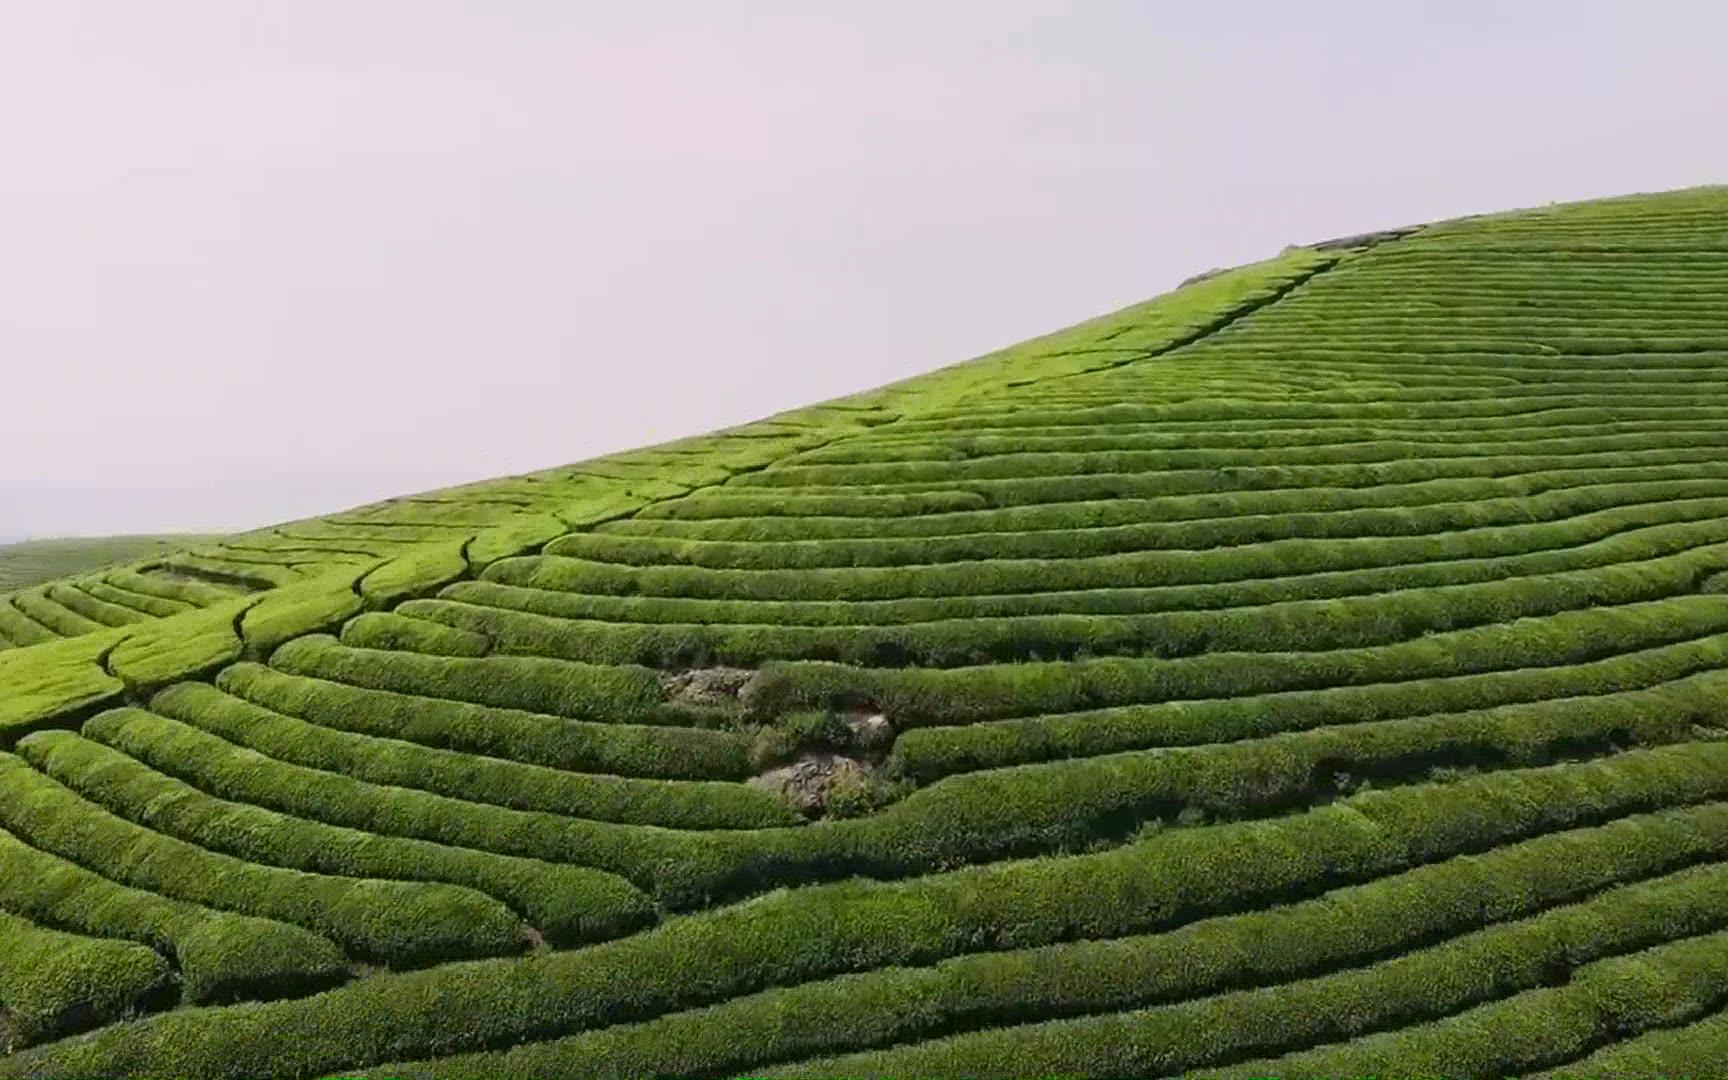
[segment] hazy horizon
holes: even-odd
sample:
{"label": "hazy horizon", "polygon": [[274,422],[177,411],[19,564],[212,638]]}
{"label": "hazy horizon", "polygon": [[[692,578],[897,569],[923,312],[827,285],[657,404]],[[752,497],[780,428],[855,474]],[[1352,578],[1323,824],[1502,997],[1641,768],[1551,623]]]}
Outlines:
{"label": "hazy horizon", "polygon": [[708,4],[478,3],[395,0],[21,4],[0,2],[0,108],[11,153],[0,183],[0,333],[10,452],[0,456],[0,538],[242,529],[692,434],[891,381],[991,350],[1163,292],[1194,272],[1266,258],[1291,243],[1466,214],[1728,180],[1728,146],[1708,135],[1728,112],[1717,52],[1728,9],[1704,3],[1239,4],[1221,12],[1128,3]]}

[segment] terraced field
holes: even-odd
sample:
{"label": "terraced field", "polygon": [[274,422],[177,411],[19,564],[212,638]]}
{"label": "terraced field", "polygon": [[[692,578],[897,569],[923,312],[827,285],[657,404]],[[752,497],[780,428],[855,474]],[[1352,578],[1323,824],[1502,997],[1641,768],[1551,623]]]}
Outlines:
{"label": "terraced field", "polygon": [[36,598],[11,607],[49,632],[0,655],[0,993],[11,1043],[0,1076],[1234,1076],[1715,1074],[1728,1059],[1728,189],[1700,189],[1451,222],[1303,247],[1035,342],[868,393],[680,443],[282,526],[107,575],[111,589],[163,600],[155,610],[74,581],[30,592],[89,621],[56,625]]}

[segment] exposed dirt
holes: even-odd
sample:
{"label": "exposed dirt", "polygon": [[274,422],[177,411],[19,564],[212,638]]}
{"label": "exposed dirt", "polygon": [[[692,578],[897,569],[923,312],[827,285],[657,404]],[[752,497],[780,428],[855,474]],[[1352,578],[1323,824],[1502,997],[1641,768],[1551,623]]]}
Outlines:
{"label": "exposed dirt", "polygon": [[851,781],[862,787],[866,780],[868,766],[856,759],[825,750],[813,750],[789,764],[768,771],[750,780],[750,784],[778,794],[796,810],[810,817],[821,816],[826,810],[830,791],[837,781]]}
{"label": "exposed dirt", "polygon": [[755,673],[748,669],[725,667],[712,667],[688,670],[667,676],[665,680],[667,700],[675,705],[694,708],[722,706],[736,701],[740,690]]}
{"label": "exposed dirt", "polygon": [[885,715],[871,707],[860,707],[840,715],[839,719],[847,732],[845,746],[862,757],[872,760],[880,760],[891,748],[898,733]]}

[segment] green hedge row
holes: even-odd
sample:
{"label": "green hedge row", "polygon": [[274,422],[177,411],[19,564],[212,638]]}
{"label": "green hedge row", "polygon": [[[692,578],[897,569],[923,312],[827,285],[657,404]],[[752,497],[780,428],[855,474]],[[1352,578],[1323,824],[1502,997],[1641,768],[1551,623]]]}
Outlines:
{"label": "green hedge row", "polygon": [[[1720,634],[1574,664],[1335,688],[1130,706],[964,725],[914,728],[899,735],[889,760],[897,772],[926,783],[950,774],[1163,746],[1183,746],[1258,737],[1284,732],[1557,699],[1548,707],[1567,708],[1572,697],[1646,688],[1715,668],[1728,668],[1728,636]],[[1622,643],[1627,649],[1639,649],[1635,638]]]}
{"label": "green hedge row", "polygon": [[[650,830],[497,808],[285,765],[257,769],[255,757],[236,748],[211,754],[161,753],[130,745],[157,767],[218,795],[363,830],[594,866],[626,876],[675,909],[854,872],[896,878],[963,863],[1041,851],[1062,850],[1119,837],[1146,820],[1175,820],[1194,813],[1229,817],[1258,814],[1334,792],[1340,774],[1377,780],[1418,778],[1434,767],[1498,767],[1637,742],[1653,744],[1688,738],[1693,723],[1720,723],[1728,675],[1713,672],[1651,690],[1575,700],[1566,708],[1527,704],[1443,717],[1380,722],[1179,751],[1130,754],[950,777],[871,817],[809,827],[695,834]],[[1703,744],[1692,750],[1698,765],[1720,764],[1728,784],[1728,748]],[[168,692],[171,700],[201,697],[207,692],[191,684]]]}
{"label": "green hedge row", "polygon": [[178,572],[198,578],[215,580],[234,587],[241,591],[258,591],[296,583],[303,578],[288,567],[262,563],[238,561],[209,554],[185,553],[172,556],[161,564],[169,572]]}
{"label": "green hedge row", "polygon": [[167,962],[150,948],[134,943],[81,936],[46,929],[0,910],[0,1007],[5,1010],[9,1031],[0,1044],[0,1053],[84,1028],[112,1022],[161,995],[172,975]]}
{"label": "green hedge row", "polygon": [[40,923],[95,937],[123,939],[142,943],[174,959],[185,998],[195,1003],[311,989],[344,977],[347,959],[334,943],[296,926],[203,908],[116,883],[57,856],[22,843],[10,833],[0,829],[0,907]]}
{"label": "green hedge row", "polygon": [[[1360,441],[1417,439],[1434,432],[1515,439],[1700,430],[1728,417],[1722,407],[1694,407],[1678,417],[1626,422],[1601,409],[1587,422],[1532,417],[1512,424],[1486,428],[1473,421],[1452,424],[1383,420],[1365,422],[1265,425],[1255,430],[1213,431],[1156,427],[1120,432],[1067,431],[1045,436],[1022,432],[1012,436],[951,434],[939,438],[920,433],[898,434],[894,426],[784,458],[786,464],[846,465],[878,462],[955,460],[1016,453],[1028,450],[1066,452],[1178,449],[1258,449],[1340,445]],[[1375,361],[1353,363],[1312,357],[1287,364],[1286,372],[1310,385],[1335,385],[1338,379],[1364,379],[1392,391],[1408,375],[1418,375],[1427,387],[1468,390],[1504,387],[1503,375],[1521,372],[1574,388],[1604,380],[1623,386],[1628,379],[1662,385],[1716,383],[1721,377],[1712,368],[1639,372],[1507,367],[1494,375],[1473,364],[1438,366],[1433,370]],[[1257,362],[1239,357],[1219,362],[1219,369],[1249,374]],[[1112,388],[1147,384],[1118,378]]]}
{"label": "green hedge row", "polygon": [[152,698],[152,710],[279,761],[379,784],[423,790],[475,802],[586,819],[685,829],[752,829],[797,823],[789,808],[763,790],[732,782],[651,780],[572,772],[331,729],[270,711],[202,683],[183,683],[164,689]]}
{"label": "green hedge row", "polygon": [[[1593,486],[1722,479],[1728,472],[1723,463],[1699,462],[1677,465],[1555,469],[1501,477],[1454,478],[1354,487],[1313,486],[1158,497],[1121,490],[1068,490],[1060,485],[1047,489],[1045,498],[1019,499],[996,503],[976,494],[970,505],[951,511],[978,515],[1046,512],[1072,505],[1121,501],[1128,508],[1143,506],[1156,508],[1140,520],[1179,520],[1198,517],[1395,507],[1498,498],[1528,497],[1549,491]],[[638,519],[668,518],[691,521],[746,518],[863,517],[846,511],[844,495],[788,491],[775,498],[728,493],[728,487],[655,506],[669,508],[659,515],[639,514]],[[923,516],[910,509],[906,517]]]}
{"label": "green hedge row", "polygon": [[1604,1046],[1583,1058],[1531,1077],[1531,1080],[1601,1080],[1611,1077],[1706,1077],[1721,1069],[1723,1061],[1728,1061],[1728,1008],[1696,1022],[1673,1028],[1655,1030]]}
{"label": "green hedge row", "polygon": [[[1246,1063],[1216,1074],[1243,1078],[1268,1076],[1439,1075],[1510,1076],[1567,1061],[1609,1041],[1694,1020],[1728,1005],[1728,932],[1701,933],[1722,925],[1720,913],[1662,912],[1674,924],[1667,931],[1698,935],[1578,966],[1564,985],[1532,990],[1427,1024],[1365,1036],[1342,1045],[1323,1046],[1268,1061]],[[1572,945],[1576,955],[1590,956],[1588,946],[1600,939],[1580,936]],[[1720,902],[1721,883],[1709,901]]]}
{"label": "green hedge row", "polygon": [[172,577],[160,572],[120,569],[107,572],[106,578],[113,586],[133,592],[202,608],[228,600],[234,595],[234,591],[198,580]]}
{"label": "green hedge row", "polygon": [[47,586],[47,596],[55,602],[85,618],[104,627],[116,627],[130,625],[148,620],[150,616],[132,608],[97,598],[80,587],[62,582],[57,582]]}
{"label": "green hedge row", "polygon": [[[1165,832],[1098,854],[1003,863],[887,885],[857,882],[778,892],[750,903],[674,920],[629,938],[527,961],[482,961],[362,980],[316,997],[245,1009],[183,1011],[113,1028],[82,1040],[0,1060],[0,1075],[141,1073],[191,1077],[312,1076],[373,1062],[441,1056],[637,1020],[774,987],[891,965],[925,965],[959,953],[1024,948],[1065,941],[1151,932],[1209,916],[1289,901],[1446,857],[1649,810],[1720,798],[1728,773],[1718,749],[1698,744],[1621,754],[1612,760],[1488,775],[1451,783],[1373,792],[1280,819]],[[1540,864],[1565,874],[1570,860],[1549,858]]]}
{"label": "green hedge row", "polygon": [[[821,513],[860,517],[888,517],[952,512],[981,509],[988,504],[981,495],[964,491],[934,491],[918,493],[881,495],[861,494],[842,494],[799,502],[799,512],[810,512],[812,507],[820,507]],[[705,512],[712,507],[711,491],[703,495],[654,503],[638,511],[638,516],[653,517],[756,516],[791,513],[783,498],[770,495],[741,495],[724,497],[723,513],[716,515]]]}
{"label": "green hedge row", "polygon": [[[1386,645],[1430,634],[1593,607],[1653,601],[1693,591],[1700,580],[1728,568],[1728,543],[1719,543],[1673,555],[1596,568],[1506,580],[1200,612],[1170,612],[1135,615],[1041,615],[961,619],[901,625],[820,627],[753,624],[634,624],[574,620],[440,599],[410,601],[401,607],[405,614],[488,636],[499,651],[595,663],[687,667],[717,664],[752,667],[771,660],[818,660],[869,666],[950,668],[995,662],[1117,655],[1179,657],[1218,652],[1263,653],[1349,649]],[[1728,535],[1728,517],[1714,527]]]}
{"label": "green hedge row", "polygon": [[80,588],[97,599],[157,618],[165,618],[197,609],[192,604],[128,590],[99,579],[87,579],[79,583]]}
{"label": "green hedge row", "polygon": [[[638,1024],[613,1026],[541,1043],[369,1070],[379,1077],[630,1077],[732,1074],[798,1058],[900,1044],[982,1026],[1030,1022],[1180,1001],[1248,985],[1288,981],[1358,964],[1584,899],[1597,891],[1728,856],[1728,807],[1714,804],[1695,809],[1622,819],[1601,827],[1559,833],[1411,870],[1268,911],[1210,918],[1165,932],[964,955],[922,967],[898,966],[771,990]],[[1626,911],[1625,898],[1650,895],[1690,879],[1686,875],[1621,891],[1612,909],[1596,900],[1597,910]]]}
{"label": "green hedge row", "polygon": [[[1060,503],[905,518],[802,517],[699,519],[626,519],[596,530],[599,535],[646,536],[707,541],[768,542],[955,537],[981,533],[1011,533],[1065,530],[1083,540],[1095,530],[1144,530],[1148,536],[1180,540],[1201,529],[1201,539],[1222,538],[1224,543],[1268,538],[1265,529],[1347,530],[1346,535],[1416,534],[1441,531],[1459,521],[1471,527],[1551,521],[1592,513],[1672,501],[1721,498],[1728,484],[1708,477],[1657,482],[1592,484],[1548,490],[1528,496],[1450,500],[1426,498],[1406,505],[1317,507],[1287,493],[1238,507],[1237,500],[1219,497],[1164,501],[1134,500]],[[1168,543],[1171,547],[1209,545]]]}
{"label": "green hedge row", "polygon": [[[1384,423],[1272,427],[1218,432],[1153,430],[1119,434],[1067,433],[1045,436],[1022,434],[1013,437],[953,435],[939,440],[917,434],[910,438],[892,438],[893,429],[815,449],[786,460],[784,467],[861,465],[891,462],[941,462],[989,458],[1024,453],[1074,453],[1175,450],[1263,450],[1285,448],[1341,448],[1367,443],[1418,439],[1440,433],[1521,441],[1556,440],[1607,435],[1713,432],[1715,423],[1728,418],[1728,410],[1715,409],[1676,420],[1615,422],[1605,414],[1595,423],[1522,423],[1512,427],[1484,430],[1474,421],[1453,425]],[[1349,374],[1371,376],[1391,373],[1378,365],[1366,365]],[[1448,378],[1424,372],[1424,378],[1437,385],[1451,382]],[[1462,375],[1453,378],[1469,382],[1492,376]],[[1679,381],[1670,372],[1655,377],[1664,382]],[[1336,366],[1327,366],[1323,373],[1346,373]],[[1301,365],[1303,372],[1322,370],[1311,365]],[[1577,381],[1579,376],[1568,373],[1568,381]],[[1713,382],[1712,373],[1700,372]]]}
{"label": "green hedge row", "polygon": [[491,643],[485,636],[421,619],[412,618],[393,612],[366,612],[349,619],[342,627],[339,637],[340,644],[352,647],[414,652],[423,654],[462,657],[483,657],[491,650]]}
{"label": "green hedge row", "polygon": [[1574,393],[1536,394],[1527,397],[1456,402],[1444,401],[1431,404],[1219,401],[1205,397],[1173,403],[1110,403],[1088,408],[1007,406],[996,411],[976,406],[961,409],[924,411],[894,424],[894,433],[966,431],[975,435],[995,428],[1013,432],[1029,428],[1098,430],[1102,425],[1157,424],[1203,421],[1212,424],[1236,420],[1244,427],[1260,426],[1269,420],[1317,421],[1421,420],[1513,418],[1560,409],[1652,409],[1697,407],[1697,397],[1679,393],[1634,395]]}
{"label": "green hedge row", "polygon": [[270,659],[271,666],[283,672],[341,682],[368,689],[395,691],[594,721],[682,722],[664,703],[664,690],[659,675],[648,668],[600,666],[522,657],[465,658],[421,655],[341,646],[334,637],[319,634],[300,637],[276,649]]}
{"label": "green hedge row", "polygon": [[[1463,559],[1540,554],[1551,549],[1533,541],[1525,553],[1516,548],[1521,536],[1512,534],[1510,549],[1449,550],[1457,541],[1414,538],[1349,541],[1283,541],[1201,554],[1169,551],[1133,552],[1079,559],[982,560],[924,566],[825,567],[812,569],[723,569],[678,565],[641,566],[545,556],[524,556],[500,561],[487,569],[481,581],[558,591],[692,598],[778,600],[874,600],[1200,583],[1222,578],[1244,588],[1279,588],[1275,582],[1249,582],[1257,576],[1281,577],[1319,570],[1359,570],[1386,565],[1419,575],[1425,550],[1432,559]],[[1292,565],[1266,559],[1266,549],[1306,560]],[[1659,536],[1710,527],[1706,524],[1677,524],[1655,535]],[[1555,537],[1559,548],[1575,546],[1564,537]],[[1588,534],[1576,537],[1577,545],[1590,542]],[[1601,543],[1617,540],[1611,532]]]}
{"label": "green hedge row", "polygon": [[63,637],[75,637],[104,630],[104,626],[73,611],[48,596],[45,588],[39,588],[12,594],[12,601],[19,611],[54,634]]}
{"label": "green hedge row", "polygon": [[226,667],[216,680],[220,689],[271,710],[304,719],[328,728],[408,741],[428,746],[576,771],[665,779],[742,779],[754,773],[747,738],[736,732],[657,725],[590,722],[382,690],[363,689],[336,682],[284,674],[261,665],[242,663]]}
{"label": "green hedge row", "polygon": [[[1526,507],[1518,524],[1481,523],[1448,509],[1430,514],[1428,508],[1199,521],[1075,530],[968,534],[936,537],[755,542],[704,540],[616,534],[570,534],[548,546],[546,554],[633,565],[696,565],[719,569],[812,569],[927,565],[982,560],[1122,558],[1132,552],[1145,567],[1140,576],[1174,581],[1312,571],[1318,569],[1520,554],[1585,544],[1645,526],[1698,527],[1721,516],[1728,500],[1720,497],[1620,507],[1558,520],[1532,519],[1535,507]],[[1172,564],[1173,575],[1146,572],[1157,563]],[[1241,574],[1240,569],[1259,566],[1269,568]],[[1472,510],[1486,504],[1463,504]]]}
{"label": "green hedge row", "polygon": [[740,694],[747,710],[767,718],[859,698],[873,702],[901,729],[1077,711],[1110,706],[1262,694],[1280,691],[1398,682],[1533,666],[1557,666],[1622,654],[1634,643],[1651,645],[1719,633],[1728,610],[1728,597],[1708,594],[1563,613],[1436,634],[1394,644],[1324,651],[1243,654],[1219,653],[1176,659],[1108,658],[1052,663],[999,664],[949,670],[870,668],[815,662],[766,663]]}
{"label": "green hedge row", "polygon": [[[1683,987],[1703,960],[1713,993],[1728,993],[1728,933],[1710,933],[1728,925],[1728,867],[1718,864],[1610,891],[1591,900],[1395,957],[1371,966],[1154,1009],[990,1030],[765,1071],[768,1076],[920,1077],[1058,1074],[1131,1078],[1180,1074],[1250,1077],[1351,1076],[1512,1076],[1577,1037],[1566,1023],[1549,1029],[1538,1015],[1518,1016],[1554,994],[1591,1001],[1608,972],[1637,971],[1652,977],[1642,989],[1667,991],[1666,978]],[[1342,1039],[1483,1004],[1499,1024],[1497,1031],[1465,1014],[1422,1028],[1369,1036],[1344,1053],[1328,1046],[1288,1058],[1227,1067],[1243,1057]],[[1661,1011],[1651,1002],[1620,1019]],[[1539,989],[1571,977],[1564,991]],[[1434,1038],[1442,1028],[1455,1038]]]}
{"label": "green hedge row", "polygon": [[1359,466],[1270,466],[1251,469],[1193,470],[1146,473],[1089,474],[1065,477],[969,480],[837,489],[816,487],[785,490],[785,494],[901,494],[910,487],[920,492],[947,489],[975,492],[996,506],[1070,501],[1114,497],[1152,497],[1292,488],[1370,487],[1394,484],[1413,484],[1450,479],[1494,479],[1557,471],[1586,472],[1661,467],[1672,477],[1676,466],[1721,461],[1721,451],[1708,447],[1681,447],[1660,450],[1551,456],[1529,455],[1498,457],[1437,457]]}
{"label": "green hedge row", "polygon": [[[1242,469],[1092,474],[1064,477],[1039,477],[919,482],[862,487],[822,486],[776,489],[719,488],[694,498],[743,505],[742,500],[754,498],[749,492],[774,490],[782,504],[781,514],[812,510],[797,500],[839,497],[924,495],[958,491],[981,495],[986,505],[999,507],[1113,498],[1151,498],[1217,494],[1239,495],[1259,491],[1353,489],[1390,486],[1401,487],[1473,480],[1511,482],[1571,473],[1576,484],[1594,477],[1602,480],[1671,479],[1686,475],[1688,466],[1709,467],[1720,460],[1710,448],[1681,448],[1623,453],[1504,457],[1452,457],[1359,466],[1301,466]],[[815,512],[833,514],[834,509],[823,507]]]}
{"label": "green hedge row", "polygon": [[[253,862],[331,875],[462,884],[509,904],[551,942],[569,944],[616,937],[652,922],[654,914],[645,897],[618,877],[593,870],[368,833],[295,818],[250,805],[219,800],[140,763],[155,758],[188,759],[216,739],[139,709],[120,709],[94,716],[84,727],[89,740],[62,730],[20,742],[17,752],[48,775],[109,810],[162,833]],[[264,759],[252,767],[267,772],[271,763]]]}
{"label": "green hedge row", "polygon": [[[271,809],[286,814],[382,835],[416,838],[452,846],[598,868],[621,876],[675,907],[689,907],[706,901],[704,895],[686,886],[687,880],[725,875],[761,837],[800,830],[694,832],[590,820],[509,808],[408,788],[377,784],[335,773],[275,760],[218,738],[178,740],[172,752],[159,752],[147,741],[131,742],[127,747],[155,768],[218,797]],[[202,684],[182,684],[164,691],[152,706],[197,728],[220,711],[227,721],[244,725],[247,706],[227,700]]]}
{"label": "green hedge row", "polygon": [[796,459],[733,479],[730,486],[749,489],[815,486],[860,486],[1034,477],[1067,477],[1106,473],[1130,474],[1198,470],[1248,471],[1263,468],[1389,464],[1411,460],[1459,457],[1508,458],[1529,456],[1542,462],[1612,453],[1722,446],[1722,431],[1705,429],[1681,440],[1671,431],[1652,433],[1597,433],[1569,438],[1494,439],[1479,433],[1461,445],[1457,438],[1422,437],[1315,446],[1281,445],[1264,449],[1178,448],[1148,450],[1116,449],[1085,451],[1024,450],[997,455],[946,461],[872,461],[838,464],[810,464]]}
{"label": "green hedge row", "polygon": [[[1369,425],[1397,427],[1407,433],[1447,430],[1470,434],[1563,425],[1603,425],[1616,422],[1641,421],[1712,423],[1723,419],[1721,405],[1662,406],[1615,404],[1520,411],[1504,417],[1470,416],[1451,419],[1426,417],[1288,417],[1282,423],[1258,419],[1209,419],[1198,415],[1179,420],[1142,419],[1084,424],[1028,425],[993,428],[974,420],[971,425],[943,421],[931,426],[911,417],[855,440],[858,447],[893,446],[909,442],[951,444],[957,441],[994,438],[1009,442],[1078,436],[1113,437],[1162,434],[1192,439],[1285,430],[1355,431]],[[1361,364],[1357,354],[1310,348],[1302,350],[1284,349],[1276,351],[1280,363],[1317,362],[1342,359]],[[1241,368],[1265,364],[1266,352],[1243,351],[1231,356],[1218,355]],[[1504,354],[1485,355],[1481,360],[1498,368],[1511,360]],[[1124,382],[1101,387],[1099,393],[1119,395]],[[1719,364],[1720,358],[1700,358],[1707,366]],[[1526,364],[1534,358],[1524,356],[1518,363]]]}
{"label": "green hedge row", "polygon": [[61,640],[59,636],[15,607],[10,597],[0,597],[0,632],[21,647]]}
{"label": "green hedge row", "polygon": [[[1518,705],[1436,717],[1386,721],[1201,747],[1124,754],[954,776],[919,791],[871,818],[834,824],[805,836],[777,837],[779,851],[764,842],[736,878],[708,886],[716,894],[735,891],[747,882],[824,869],[806,848],[825,848],[882,878],[924,872],[935,867],[1024,853],[1074,849],[1125,834],[1149,821],[1182,822],[1193,816],[1229,820],[1301,805],[1368,782],[1401,784],[1423,779],[1436,769],[1496,769],[1543,762],[1564,755],[1597,754],[1627,744],[1657,745],[1689,738],[1692,723],[1723,724],[1728,677],[1715,671],[1651,690],[1578,700],[1568,709]],[[1696,747],[1700,760],[1728,763],[1728,748]]]}
{"label": "green hedge row", "polygon": [[338,942],[356,956],[407,965],[453,957],[502,954],[527,947],[526,927],[499,902],[465,887],[317,875],[256,865],[165,836],[104,811],[13,755],[0,755],[0,825],[29,843],[134,886],[193,903],[298,925]]}

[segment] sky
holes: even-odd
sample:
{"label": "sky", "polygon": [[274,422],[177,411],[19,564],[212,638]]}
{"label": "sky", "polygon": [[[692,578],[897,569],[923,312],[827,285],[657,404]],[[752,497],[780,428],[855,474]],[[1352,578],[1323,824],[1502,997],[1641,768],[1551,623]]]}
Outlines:
{"label": "sky", "polygon": [[701,0],[246,0],[0,0],[0,537],[255,527],[394,495],[554,465],[753,419],[960,360],[1165,291],[1195,271],[1267,258],[1288,244],[1474,212],[1728,180],[1728,79],[1721,62],[1728,6],[1709,0],[1172,4],[1009,0]]}

